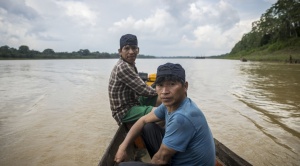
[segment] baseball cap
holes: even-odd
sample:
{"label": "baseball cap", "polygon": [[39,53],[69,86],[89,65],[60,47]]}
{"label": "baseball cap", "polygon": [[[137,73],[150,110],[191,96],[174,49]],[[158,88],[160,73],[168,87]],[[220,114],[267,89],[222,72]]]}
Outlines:
{"label": "baseball cap", "polygon": [[182,79],[183,82],[185,82],[185,71],[181,65],[179,64],[169,63],[165,63],[167,64],[160,65],[157,69],[157,74],[156,72],[157,76],[156,74],[157,79],[156,79],[157,81],[159,77],[170,76],[176,76],[181,79]]}
{"label": "baseball cap", "polygon": [[138,46],[138,41],[136,36],[131,34],[127,34],[123,35],[120,39],[120,48],[124,47],[126,45],[133,45]]}

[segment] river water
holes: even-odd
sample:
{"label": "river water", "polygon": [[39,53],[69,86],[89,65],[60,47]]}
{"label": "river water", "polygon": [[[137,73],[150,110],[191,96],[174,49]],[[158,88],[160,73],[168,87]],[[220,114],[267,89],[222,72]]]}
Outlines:
{"label": "river water", "polygon": [[[117,59],[109,60],[28,60],[0,61],[0,165],[7,166],[22,165],[26,166],[81,165],[97,165],[115,132],[118,127],[111,115],[107,90],[110,72],[117,60]],[[179,63],[186,69],[186,78],[189,83],[188,96],[197,103],[206,116],[214,137],[245,159],[254,165],[300,165],[300,65],[295,65],[278,63],[244,62],[229,60],[195,59],[137,59],[137,67],[140,72],[155,73],[158,65],[168,62]]]}

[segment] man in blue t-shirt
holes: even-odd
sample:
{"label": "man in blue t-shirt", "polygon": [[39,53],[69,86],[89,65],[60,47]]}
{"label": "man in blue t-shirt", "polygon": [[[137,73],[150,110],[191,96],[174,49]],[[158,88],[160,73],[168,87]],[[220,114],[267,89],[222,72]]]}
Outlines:
{"label": "man in blue t-shirt", "polygon": [[[131,142],[141,133],[151,158],[151,164],[164,165],[164,164],[181,166],[185,165],[190,166],[194,165],[196,166],[200,165],[211,166],[215,166],[215,147],[213,137],[204,115],[194,102],[189,98],[187,96],[188,83],[185,79],[185,71],[180,64],[166,63],[166,64],[159,66],[157,70],[156,89],[158,95],[162,102],[162,103],[157,109],[142,117],[133,125],[122,144],[121,144],[115,157],[115,161],[123,166],[128,165],[150,165],[145,163],[131,162],[120,162],[124,160],[126,155],[126,149]],[[160,121],[165,121],[165,128],[160,127],[156,122]]]}

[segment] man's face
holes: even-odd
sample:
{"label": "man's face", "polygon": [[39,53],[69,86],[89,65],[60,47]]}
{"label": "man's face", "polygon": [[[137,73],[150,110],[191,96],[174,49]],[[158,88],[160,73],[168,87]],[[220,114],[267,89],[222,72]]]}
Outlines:
{"label": "man's face", "polygon": [[119,53],[125,61],[126,61],[131,64],[135,64],[134,63],[139,52],[139,47],[138,47],[134,45],[127,45],[123,47],[121,48],[123,49],[119,49]]}
{"label": "man's face", "polygon": [[187,92],[188,84],[186,81],[183,86],[181,82],[169,81],[164,81],[163,83],[157,84],[156,85],[156,90],[160,98],[162,103],[167,107],[171,107],[173,111],[174,110],[178,108],[180,103],[183,101],[186,96]]}

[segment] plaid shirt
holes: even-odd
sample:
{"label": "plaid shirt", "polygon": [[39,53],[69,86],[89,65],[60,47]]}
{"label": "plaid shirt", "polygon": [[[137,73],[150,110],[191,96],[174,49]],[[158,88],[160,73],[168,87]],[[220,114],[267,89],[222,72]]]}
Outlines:
{"label": "plaid shirt", "polygon": [[139,105],[138,96],[153,96],[157,95],[156,91],[151,87],[146,84],[139,76],[136,68],[134,64],[133,65],[128,63],[121,58],[119,60],[112,70],[111,75],[109,81],[109,85],[108,89],[109,93],[110,104],[112,115],[119,125],[123,124],[122,123],[122,119],[129,109],[134,106]]}

